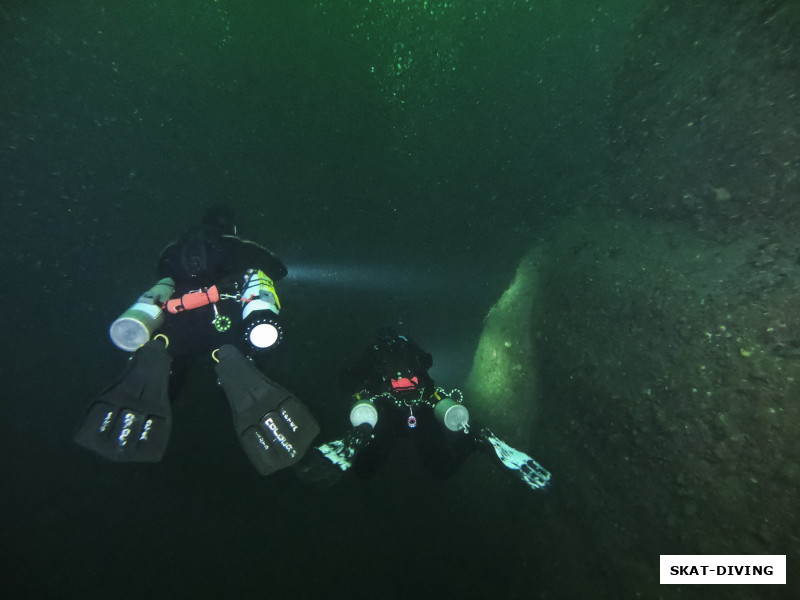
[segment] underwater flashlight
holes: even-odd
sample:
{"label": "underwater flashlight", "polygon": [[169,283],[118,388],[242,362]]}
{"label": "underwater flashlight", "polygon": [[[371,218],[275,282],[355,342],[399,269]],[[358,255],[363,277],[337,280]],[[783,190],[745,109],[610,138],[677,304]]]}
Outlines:
{"label": "underwater flashlight", "polygon": [[265,349],[273,347],[277,345],[281,342],[283,335],[282,327],[273,316],[260,316],[247,325],[245,332],[245,340],[257,349]]}

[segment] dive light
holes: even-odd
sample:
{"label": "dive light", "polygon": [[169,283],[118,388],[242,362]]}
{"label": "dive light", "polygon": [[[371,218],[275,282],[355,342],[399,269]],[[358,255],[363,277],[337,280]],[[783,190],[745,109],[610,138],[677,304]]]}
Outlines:
{"label": "dive light", "polygon": [[283,330],[277,317],[280,311],[280,302],[276,293],[272,279],[260,270],[249,270],[245,275],[245,283],[241,298],[244,305],[242,313],[242,319],[245,324],[245,340],[256,349],[266,349],[276,346],[281,342],[283,335]]}

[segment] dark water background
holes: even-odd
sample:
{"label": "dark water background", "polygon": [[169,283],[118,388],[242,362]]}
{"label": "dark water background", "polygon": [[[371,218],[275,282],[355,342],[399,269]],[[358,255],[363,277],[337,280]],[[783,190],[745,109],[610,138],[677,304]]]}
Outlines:
{"label": "dark water background", "polygon": [[[402,443],[375,480],[348,479],[325,493],[304,487],[287,471],[263,480],[249,467],[234,438],[227,407],[211,373],[200,369],[175,403],[174,439],[161,465],[105,465],[69,443],[75,420],[87,400],[120,372],[126,358],[107,341],[107,325],[150,284],[161,246],[192,224],[206,205],[222,200],[238,207],[241,234],[270,246],[285,260],[291,273],[280,290],[290,339],[266,370],[308,403],[330,436],[345,426],[346,405],[336,394],[335,377],[345,358],[359,351],[379,325],[395,324],[416,338],[437,357],[433,375],[446,386],[458,386],[469,370],[484,316],[506,287],[521,257],[568,213],[581,206],[608,205],[609,107],[614,79],[648,2],[518,1],[254,1],[210,0],[118,2],[33,0],[0,2],[0,235],[2,250],[3,427],[2,562],[0,592],[5,598],[152,597],[242,598],[280,595],[293,598],[386,597],[518,598],[619,597],[617,590],[658,589],[656,572],[609,571],[585,532],[568,528],[559,489],[536,496],[511,478],[479,479],[492,470],[475,457],[449,482],[432,479]],[[547,465],[547,447],[534,452]]]}

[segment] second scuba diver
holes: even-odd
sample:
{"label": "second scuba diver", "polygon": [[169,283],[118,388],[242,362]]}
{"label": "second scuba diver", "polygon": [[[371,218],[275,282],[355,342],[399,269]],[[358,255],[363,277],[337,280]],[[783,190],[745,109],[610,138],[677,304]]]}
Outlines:
{"label": "second scuba diver", "polygon": [[216,205],[205,212],[201,223],[162,251],[157,270],[159,281],[111,325],[109,335],[116,346],[132,354],[123,377],[100,394],[87,408],[74,438],[77,443],[112,461],[155,462],[161,460],[168,444],[172,419],[170,396],[175,397],[192,361],[204,355],[213,358],[218,379],[230,404],[239,443],[259,473],[266,475],[300,461],[320,429],[310,412],[295,396],[263,375],[248,356],[278,346],[284,334],[279,318],[281,306],[273,283],[288,274],[282,262],[266,248],[237,236],[231,208]]}
{"label": "second scuba diver", "polygon": [[486,427],[480,427],[470,422],[469,414],[459,390],[446,391],[436,385],[428,373],[433,363],[432,356],[423,350],[412,340],[389,329],[380,332],[374,344],[366,349],[360,359],[342,373],[341,388],[353,398],[350,413],[351,427],[343,438],[319,445],[294,466],[300,478],[306,482],[325,486],[333,484],[350,468],[368,475],[374,471],[385,456],[393,438],[404,430],[412,435],[422,462],[432,472],[443,475],[450,474],[470,452],[478,448],[486,450],[530,488],[535,490],[547,487],[551,476],[539,463],[525,453],[511,447]]}

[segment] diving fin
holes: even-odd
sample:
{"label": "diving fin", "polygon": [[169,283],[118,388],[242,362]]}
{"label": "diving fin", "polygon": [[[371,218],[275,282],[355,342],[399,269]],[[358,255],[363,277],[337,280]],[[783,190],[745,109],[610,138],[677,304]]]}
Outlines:
{"label": "diving fin", "polygon": [[223,345],[216,354],[218,362],[215,368],[217,375],[231,406],[236,434],[246,454],[260,474],[267,475],[293,464],[301,459],[319,432],[319,425],[306,407],[291,393],[274,383],[258,370],[254,364],[232,345]]}
{"label": "diving fin", "polygon": [[151,340],[138,349],[130,359],[127,370],[120,380],[103,391],[87,409],[74,437],[75,442],[109,460],[127,462],[158,462],[162,457],[167,445],[171,428],[171,408],[168,396],[168,384],[172,359],[161,341]]}

